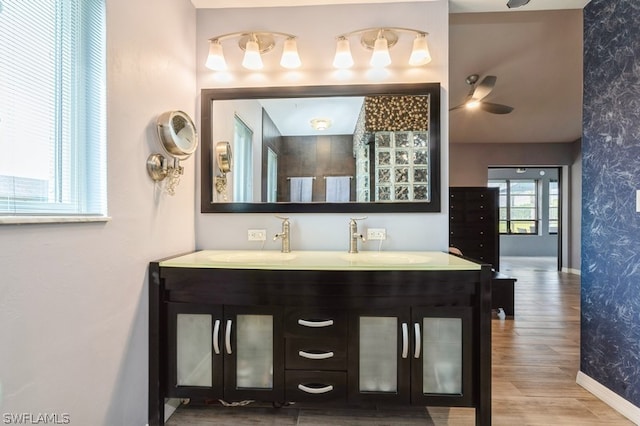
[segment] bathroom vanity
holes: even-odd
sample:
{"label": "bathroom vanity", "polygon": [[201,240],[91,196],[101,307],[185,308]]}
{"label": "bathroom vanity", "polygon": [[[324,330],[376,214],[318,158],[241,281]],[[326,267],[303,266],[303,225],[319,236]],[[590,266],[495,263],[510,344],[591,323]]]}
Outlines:
{"label": "bathroom vanity", "polygon": [[266,251],[201,251],[149,264],[149,425],[163,424],[165,398],[188,398],[194,401],[222,400],[230,403],[244,401],[268,401],[277,406],[290,402],[301,404],[356,406],[401,405],[475,407],[477,425],[491,425],[491,267],[439,252],[368,252],[354,253],[307,251],[285,253]]}

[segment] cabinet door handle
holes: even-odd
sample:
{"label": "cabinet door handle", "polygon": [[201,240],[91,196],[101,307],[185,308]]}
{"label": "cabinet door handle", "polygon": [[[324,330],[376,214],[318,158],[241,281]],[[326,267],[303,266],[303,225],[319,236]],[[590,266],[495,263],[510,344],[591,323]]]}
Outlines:
{"label": "cabinet door handle", "polygon": [[298,353],[300,357],[301,357],[314,360],[321,360],[331,358],[334,356],[334,352],[317,353],[311,353],[303,351],[299,351]]}
{"label": "cabinet door handle", "polygon": [[304,392],[311,394],[322,394],[327,393],[333,390],[333,385],[329,385],[321,388],[314,388],[308,387],[302,384],[298,384],[298,389]]}
{"label": "cabinet door handle", "polygon": [[402,358],[407,358],[408,354],[408,324],[406,323],[402,323]]}
{"label": "cabinet door handle", "polygon": [[225,343],[227,354],[232,354],[231,340],[232,320],[227,320],[227,321],[225,333]]}
{"label": "cabinet door handle", "polygon": [[217,318],[214,324],[213,337],[213,342],[214,350],[215,354],[220,354],[219,337],[220,320],[218,319]]}
{"label": "cabinet door handle", "polygon": [[418,358],[420,357],[421,347],[421,338],[420,327],[419,323],[414,323],[415,337],[415,347],[414,358]]}
{"label": "cabinet door handle", "polygon": [[298,324],[302,326],[316,328],[333,326],[334,322],[333,320],[319,321],[311,321],[300,319],[298,319]]}

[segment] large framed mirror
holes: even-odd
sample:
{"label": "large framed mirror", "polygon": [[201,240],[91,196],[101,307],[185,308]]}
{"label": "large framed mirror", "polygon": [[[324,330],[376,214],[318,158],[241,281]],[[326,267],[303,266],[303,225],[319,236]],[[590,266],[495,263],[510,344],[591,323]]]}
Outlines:
{"label": "large framed mirror", "polygon": [[[404,84],[274,87],[228,89],[204,89],[201,93],[201,213],[297,213],[304,212],[315,213],[440,212],[440,83]],[[230,150],[225,157],[220,157],[220,145]]]}

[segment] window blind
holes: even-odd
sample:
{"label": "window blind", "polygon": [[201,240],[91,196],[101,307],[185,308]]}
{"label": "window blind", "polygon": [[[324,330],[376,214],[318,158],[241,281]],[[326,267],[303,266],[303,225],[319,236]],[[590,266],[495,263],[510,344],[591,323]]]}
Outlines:
{"label": "window blind", "polygon": [[0,215],[106,215],[106,86],[105,13],[104,0],[2,0],[0,7]]}

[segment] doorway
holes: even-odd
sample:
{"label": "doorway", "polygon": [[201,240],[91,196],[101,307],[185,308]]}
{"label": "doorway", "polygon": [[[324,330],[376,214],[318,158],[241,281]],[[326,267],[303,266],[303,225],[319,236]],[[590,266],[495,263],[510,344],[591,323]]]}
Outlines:
{"label": "doorway", "polygon": [[499,187],[499,211],[500,257],[501,271],[518,270],[551,271],[561,270],[561,204],[561,167],[522,167],[488,168],[488,187]]}

